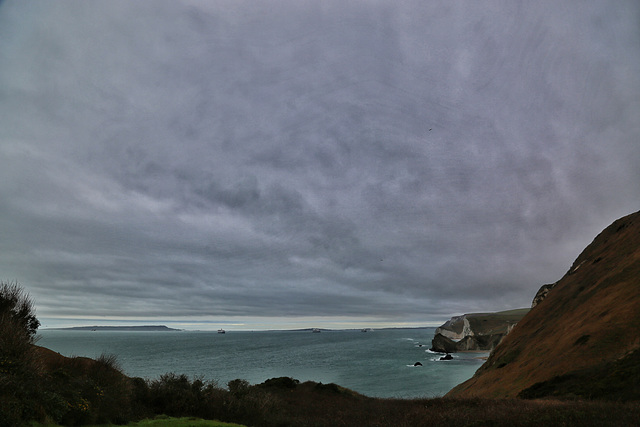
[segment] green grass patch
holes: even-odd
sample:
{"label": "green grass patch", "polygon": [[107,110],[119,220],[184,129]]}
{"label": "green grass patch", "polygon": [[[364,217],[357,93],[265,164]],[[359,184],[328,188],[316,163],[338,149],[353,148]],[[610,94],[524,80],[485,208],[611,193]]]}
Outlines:
{"label": "green grass patch", "polygon": [[514,309],[496,312],[494,315],[501,316],[513,316],[521,318],[525,316],[530,310],[530,308],[521,308],[517,309]]}
{"label": "green grass patch", "polygon": [[[228,423],[212,420],[205,420],[193,417],[180,417],[180,418],[164,416],[159,416],[152,419],[147,419],[127,424],[128,427],[244,427],[243,425],[232,423]],[[47,424],[33,423],[31,427],[61,427],[56,424]],[[87,426],[88,427],[114,427],[117,425],[111,424],[97,424],[99,425]]]}
{"label": "green grass patch", "polygon": [[136,423],[131,423],[127,426],[138,427],[242,427],[240,424],[228,423],[210,420],[205,420],[192,417],[172,418],[174,417],[156,417],[158,418],[143,420]]}

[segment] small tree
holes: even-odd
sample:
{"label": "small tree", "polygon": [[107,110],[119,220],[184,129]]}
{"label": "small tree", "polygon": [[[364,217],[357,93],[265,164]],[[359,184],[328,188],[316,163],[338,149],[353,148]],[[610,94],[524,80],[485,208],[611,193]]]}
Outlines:
{"label": "small tree", "polygon": [[30,343],[33,343],[38,328],[41,324],[36,317],[33,303],[28,294],[19,286],[17,282],[0,282],[0,322],[5,323],[11,323],[23,330],[27,336]]}

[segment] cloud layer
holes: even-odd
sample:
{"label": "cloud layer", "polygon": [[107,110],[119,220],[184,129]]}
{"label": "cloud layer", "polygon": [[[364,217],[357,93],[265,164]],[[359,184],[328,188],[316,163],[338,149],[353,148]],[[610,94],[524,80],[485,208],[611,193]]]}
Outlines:
{"label": "cloud layer", "polygon": [[8,280],[18,280],[34,295],[41,317],[240,319],[244,317],[378,319],[389,323],[438,321],[456,313],[527,306],[539,285],[559,279],[582,249],[612,220],[637,210],[640,197],[640,8],[634,1],[620,2],[614,10],[606,1],[516,4],[512,2],[334,1],[278,0],[266,2],[223,1],[111,2],[94,3],[5,1],[0,8],[0,272]]}

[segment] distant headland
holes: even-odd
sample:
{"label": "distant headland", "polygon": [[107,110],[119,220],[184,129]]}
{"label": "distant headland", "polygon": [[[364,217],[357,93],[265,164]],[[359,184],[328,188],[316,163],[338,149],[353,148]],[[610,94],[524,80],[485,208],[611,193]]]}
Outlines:
{"label": "distant headland", "polygon": [[145,325],[141,326],[82,326],[78,327],[56,328],[51,328],[54,330],[64,330],[87,331],[181,331],[181,329],[170,328],[164,325]]}

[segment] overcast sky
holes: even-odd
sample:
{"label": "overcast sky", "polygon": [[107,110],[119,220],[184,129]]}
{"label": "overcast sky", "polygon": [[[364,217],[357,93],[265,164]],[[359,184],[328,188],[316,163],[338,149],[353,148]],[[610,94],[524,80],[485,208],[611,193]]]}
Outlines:
{"label": "overcast sky", "polygon": [[20,282],[33,297],[42,326],[143,322],[204,328],[250,329],[305,326],[439,325],[455,314],[528,307],[539,286],[559,280],[586,245],[613,220],[640,209],[640,4],[636,1],[455,1],[276,0],[51,2],[6,0],[0,4],[0,279]]}

